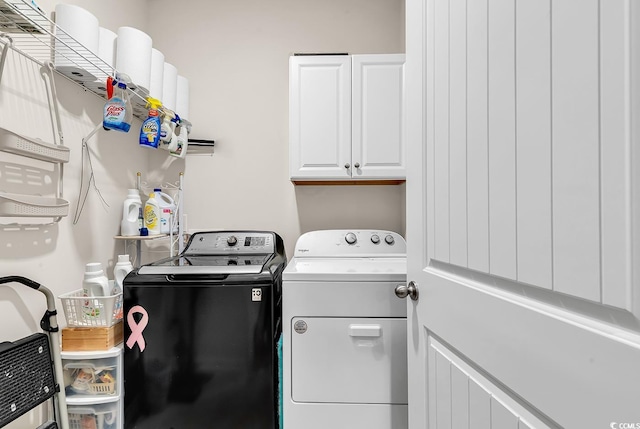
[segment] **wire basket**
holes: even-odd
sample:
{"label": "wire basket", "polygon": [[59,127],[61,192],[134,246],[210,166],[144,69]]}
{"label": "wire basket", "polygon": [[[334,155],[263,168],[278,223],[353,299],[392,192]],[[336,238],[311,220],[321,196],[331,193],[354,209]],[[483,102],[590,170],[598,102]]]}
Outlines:
{"label": "wire basket", "polygon": [[82,289],[65,294],[59,296],[62,303],[67,325],[71,327],[111,327],[121,320],[123,316],[122,311],[122,293],[116,295],[100,297],[95,296],[89,297],[85,296]]}

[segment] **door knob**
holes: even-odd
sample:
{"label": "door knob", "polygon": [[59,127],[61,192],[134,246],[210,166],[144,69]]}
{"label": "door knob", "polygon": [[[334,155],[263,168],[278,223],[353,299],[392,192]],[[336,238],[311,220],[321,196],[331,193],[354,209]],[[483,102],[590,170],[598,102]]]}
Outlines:
{"label": "door knob", "polygon": [[349,163],[345,163],[344,167],[346,168],[344,169],[349,169],[351,166]]}
{"label": "door knob", "polygon": [[407,286],[403,285],[398,285],[395,289],[395,293],[397,297],[402,298],[406,298],[408,295],[412,300],[417,301],[419,297],[419,293],[418,290],[417,285],[414,281],[410,281]]}

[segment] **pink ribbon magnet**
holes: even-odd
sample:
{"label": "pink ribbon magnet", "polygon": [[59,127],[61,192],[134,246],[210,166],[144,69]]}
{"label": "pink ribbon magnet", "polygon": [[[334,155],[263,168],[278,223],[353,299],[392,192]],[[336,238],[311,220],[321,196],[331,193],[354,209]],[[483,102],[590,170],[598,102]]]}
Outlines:
{"label": "pink ribbon magnet", "polygon": [[[130,309],[127,315],[127,322],[131,330],[131,334],[126,343],[128,348],[132,349],[135,344],[138,343],[141,352],[145,350],[146,345],[142,333],[148,323],[149,318],[146,310],[141,306],[137,305]],[[136,313],[140,314],[143,316],[138,324],[135,320],[133,315]]]}

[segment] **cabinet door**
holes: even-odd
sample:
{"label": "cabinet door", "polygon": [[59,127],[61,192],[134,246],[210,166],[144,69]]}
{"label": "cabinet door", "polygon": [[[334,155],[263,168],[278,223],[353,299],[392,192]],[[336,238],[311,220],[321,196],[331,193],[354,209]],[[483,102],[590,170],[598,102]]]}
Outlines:
{"label": "cabinet door", "polygon": [[352,161],[353,165],[352,176],[356,179],[405,179],[404,95],[404,54],[381,54],[379,55],[353,55],[352,60]]}
{"label": "cabinet door", "polygon": [[290,61],[290,107],[290,172],[291,180],[303,179],[350,179],[351,172],[351,58],[346,55],[326,56],[291,56]]}

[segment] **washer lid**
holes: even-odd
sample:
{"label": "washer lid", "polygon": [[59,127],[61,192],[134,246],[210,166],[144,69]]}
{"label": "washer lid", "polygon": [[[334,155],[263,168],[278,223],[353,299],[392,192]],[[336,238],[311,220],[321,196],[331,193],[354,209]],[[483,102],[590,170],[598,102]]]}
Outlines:
{"label": "washer lid", "polygon": [[405,257],[347,258],[300,258],[294,257],[287,266],[283,274],[283,281],[397,281],[402,282],[406,280],[407,266]]}
{"label": "washer lid", "polygon": [[139,267],[138,274],[199,274],[203,275],[210,274],[259,274],[272,255],[185,255],[181,257],[169,258]]}

